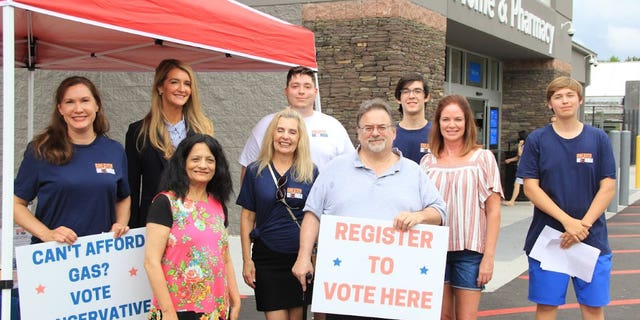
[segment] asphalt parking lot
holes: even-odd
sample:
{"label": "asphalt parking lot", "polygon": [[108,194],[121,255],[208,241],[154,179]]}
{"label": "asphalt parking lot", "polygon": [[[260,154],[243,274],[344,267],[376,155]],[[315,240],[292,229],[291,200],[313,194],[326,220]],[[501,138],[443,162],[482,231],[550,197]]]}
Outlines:
{"label": "asphalt parking lot", "polygon": [[[530,222],[533,206],[528,202],[517,202],[515,206],[509,207],[503,206],[500,238],[497,251],[494,277],[483,294],[479,314],[479,319],[512,320],[534,319],[535,305],[527,300],[528,280],[526,257],[522,250],[525,235]],[[626,320],[639,319],[640,311],[640,200],[636,200],[632,205],[621,207],[618,213],[608,213],[608,227],[610,244],[613,251],[613,269],[611,281],[611,304],[605,308],[606,319]],[[264,319],[263,313],[256,311],[252,292],[240,281],[241,290],[244,295],[240,318],[244,320]],[[580,311],[571,288],[567,294],[567,304],[561,307],[558,313],[558,319],[581,319]],[[234,263],[241,266],[241,257],[234,258]]]}

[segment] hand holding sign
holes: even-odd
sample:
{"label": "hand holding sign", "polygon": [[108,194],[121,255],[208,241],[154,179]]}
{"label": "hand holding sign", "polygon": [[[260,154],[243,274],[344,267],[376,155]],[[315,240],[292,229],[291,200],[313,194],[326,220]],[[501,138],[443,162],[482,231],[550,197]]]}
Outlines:
{"label": "hand holding sign", "polygon": [[21,318],[27,319],[139,319],[150,310],[151,302],[151,292],[143,265],[145,237],[145,228],[132,230],[120,238],[113,238],[113,233],[108,233],[78,238],[72,245],[58,243],[53,241],[39,244],[16,247],[16,258],[20,283],[20,303],[24,306],[46,305],[48,308],[21,308]]}
{"label": "hand holding sign", "polygon": [[439,319],[441,308],[444,279],[444,268],[448,243],[448,228],[429,225],[418,225],[406,231],[401,231],[394,228],[389,221],[356,218],[341,216],[323,215],[320,228],[312,310],[316,312],[408,319]]}

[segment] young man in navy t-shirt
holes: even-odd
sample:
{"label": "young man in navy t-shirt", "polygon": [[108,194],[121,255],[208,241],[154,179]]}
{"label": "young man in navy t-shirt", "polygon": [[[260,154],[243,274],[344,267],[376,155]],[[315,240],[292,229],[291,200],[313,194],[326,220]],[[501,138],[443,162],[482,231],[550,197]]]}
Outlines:
{"label": "young man in navy t-shirt", "polygon": [[583,319],[604,319],[604,307],[610,302],[609,291],[612,253],[608,241],[605,212],[615,193],[616,168],[611,145],[607,135],[601,130],[581,123],[578,119],[578,110],[583,101],[583,89],[580,83],[568,77],[558,77],[549,84],[546,95],[548,106],[556,115],[556,121],[532,132],[527,138],[516,176],[524,178],[524,192],[535,206],[532,222],[527,235],[524,249],[528,255],[542,230],[547,225],[561,232],[561,248],[568,248],[579,241],[597,248],[601,251],[590,283],[566,274],[543,270],[540,266],[540,262],[529,257],[529,299],[537,304],[536,319],[556,319],[558,306],[564,304],[568,283],[572,280]]}
{"label": "young man in navy t-shirt", "polygon": [[429,133],[431,129],[431,123],[427,119],[425,113],[426,104],[430,98],[428,87],[422,75],[415,73],[403,76],[398,82],[394,94],[399,106],[399,110],[402,114],[402,120],[397,124],[396,131],[396,137],[393,142],[393,146],[399,149],[402,153],[403,157],[410,159],[419,164],[421,159],[429,151]]}

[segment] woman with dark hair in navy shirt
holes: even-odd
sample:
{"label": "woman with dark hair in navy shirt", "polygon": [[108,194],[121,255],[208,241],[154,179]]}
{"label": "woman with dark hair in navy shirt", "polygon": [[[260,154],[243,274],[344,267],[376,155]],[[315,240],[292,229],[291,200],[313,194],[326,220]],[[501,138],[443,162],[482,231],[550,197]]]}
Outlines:
{"label": "woman with dark hair in navy shirt", "polygon": [[[43,132],[36,136],[27,147],[14,184],[14,221],[33,235],[32,243],[51,241],[72,244],[81,236],[113,231],[117,237],[128,231],[129,210],[130,202],[125,152],[121,144],[105,136],[109,128],[98,91],[93,83],[85,77],[73,76],[62,81],[57,90],[51,120]],[[35,216],[28,209],[28,203],[37,197],[38,201]]]}

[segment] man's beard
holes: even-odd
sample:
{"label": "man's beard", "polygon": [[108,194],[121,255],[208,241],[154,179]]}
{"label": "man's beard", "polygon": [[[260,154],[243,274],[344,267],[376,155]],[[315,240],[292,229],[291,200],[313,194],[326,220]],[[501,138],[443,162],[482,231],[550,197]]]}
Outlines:
{"label": "man's beard", "polygon": [[384,151],[386,147],[386,138],[385,140],[369,141],[367,141],[367,147],[371,152],[378,153]]}

